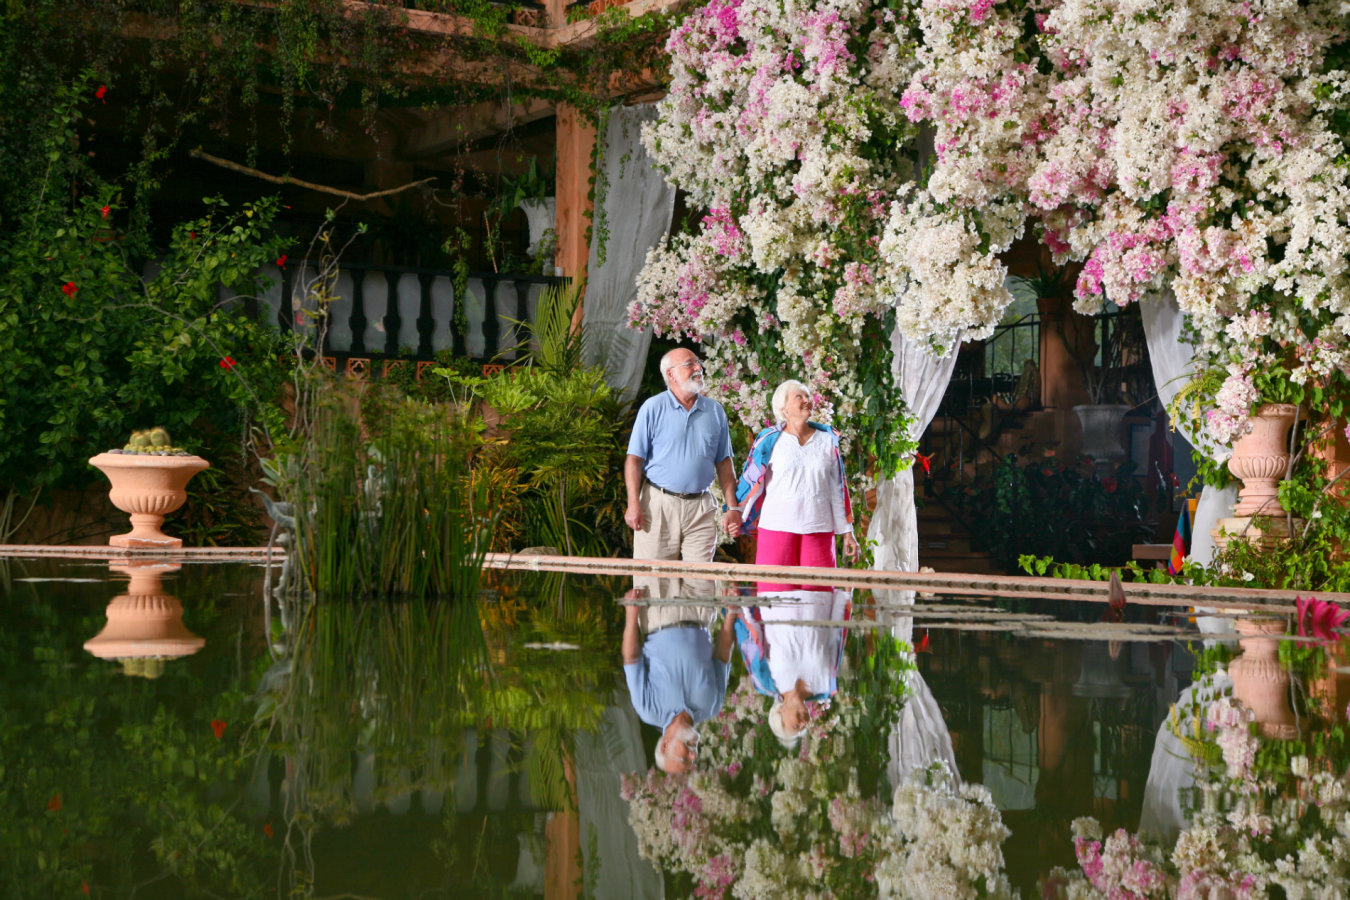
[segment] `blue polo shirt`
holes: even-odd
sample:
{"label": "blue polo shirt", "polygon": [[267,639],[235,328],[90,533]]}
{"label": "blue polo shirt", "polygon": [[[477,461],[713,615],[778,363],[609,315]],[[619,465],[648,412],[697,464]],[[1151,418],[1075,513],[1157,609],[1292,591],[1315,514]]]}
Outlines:
{"label": "blue polo shirt", "polygon": [[714,658],[711,637],[704,627],[670,627],[650,634],[644,643],[641,660],[624,666],[631,702],[641,720],[663,730],[681,712],[687,710],[696,723],[711,719],[720,711],[727,691],[730,665]]}
{"label": "blue polo shirt", "polygon": [[688,411],[669,390],[648,399],[639,409],[626,453],[644,459],[646,479],[667,490],[683,493],[696,493],[707,489],[716,477],[715,464],[732,455],[727,417],[720,403],[700,394]]}

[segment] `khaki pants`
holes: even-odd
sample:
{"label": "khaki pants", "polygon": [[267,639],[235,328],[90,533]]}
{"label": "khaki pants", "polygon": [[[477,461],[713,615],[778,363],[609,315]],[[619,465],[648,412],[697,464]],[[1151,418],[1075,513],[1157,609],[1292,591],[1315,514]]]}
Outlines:
{"label": "khaki pants", "polygon": [[[695,499],[684,499],[666,494],[645,483],[641,490],[640,499],[645,525],[644,529],[634,533],[634,559],[712,561],[716,546],[716,505],[711,495],[706,493]],[[684,579],[676,577],[639,576],[634,578],[635,587],[646,588],[650,599],[656,601],[677,598],[701,598],[714,596],[714,581],[706,579]],[[657,628],[683,621],[697,621],[710,625],[716,613],[716,607],[659,602],[642,610],[640,622],[641,631],[648,633]]]}

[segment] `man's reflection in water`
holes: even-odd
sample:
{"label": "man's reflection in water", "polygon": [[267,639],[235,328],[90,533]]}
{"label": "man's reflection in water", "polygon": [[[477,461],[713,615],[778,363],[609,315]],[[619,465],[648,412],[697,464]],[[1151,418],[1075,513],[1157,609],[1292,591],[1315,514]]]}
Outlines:
{"label": "man's reflection in water", "polygon": [[826,701],[836,693],[839,670],[845,643],[845,630],[842,626],[810,625],[805,623],[843,622],[851,616],[851,591],[823,589],[774,592],[772,600],[749,610],[735,626],[742,656],[757,691],[775,699],[768,713],[768,724],[780,743],[788,747],[796,746],[807,728],[811,718],[806,701]]}
{"label": "man's reflection in water", "polygon": [[[698,734],[694,726],[713,717],[720,711],[727,691],[736,611],[728,610],[722,620],[715,646],[710,631],[718,611],[714,608],[660,600],[647,606],[627,605],[622,644],[623,665],[632,705],[641,720],[663,730],[654,755],[657,767],[670,774],[684,773],[693,767],[697,752]],[[627,599],[644,599],[647,595],[645,587],[629,591]]]}

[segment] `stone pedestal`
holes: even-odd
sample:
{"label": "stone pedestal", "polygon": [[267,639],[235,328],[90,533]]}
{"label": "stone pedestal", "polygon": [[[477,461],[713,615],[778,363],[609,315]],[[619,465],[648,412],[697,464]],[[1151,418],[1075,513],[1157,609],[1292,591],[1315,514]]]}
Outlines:
{"label": "stone pedestal", "polygon": [[[1287,540],[1291,537],[1289,520],[1278,507],[1271,518],[1263,518],[1264,527],[1257,526],[1252,516],[1238,516],[1219,519],[1211,533],[1216,551],[1221,551],[1233,540],[1241,540],[1256,544],[1264,549],[1271,549],[1281,541]],[[1294,518],[1292,522],[1295,530],[1300,530],[1306,522],[1302,519]]]}

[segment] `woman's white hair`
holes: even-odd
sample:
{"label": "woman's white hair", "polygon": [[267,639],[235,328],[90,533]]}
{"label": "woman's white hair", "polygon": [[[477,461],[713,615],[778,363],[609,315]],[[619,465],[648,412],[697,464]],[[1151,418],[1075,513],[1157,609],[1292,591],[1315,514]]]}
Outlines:
{"label": "woman's white hair", "polygon": [[771,408],[776,422],[781,423],[786,422],[786,406],[789,396],[796,391],[802,391],[809,399],[812,395],[806,385],[794,379],[790,379],[781,383],[774,391],[771,401]]}
{"label": "woman's white hair", "polygon": [[795,748],[799,743],[806,729],[805,725],[795,732],[788,729],[782,718],[782,712],[783,702],[781,698],[776,698],[773,703],[768,714],[768,722],[770,729],[781,745],[789,749]]}

